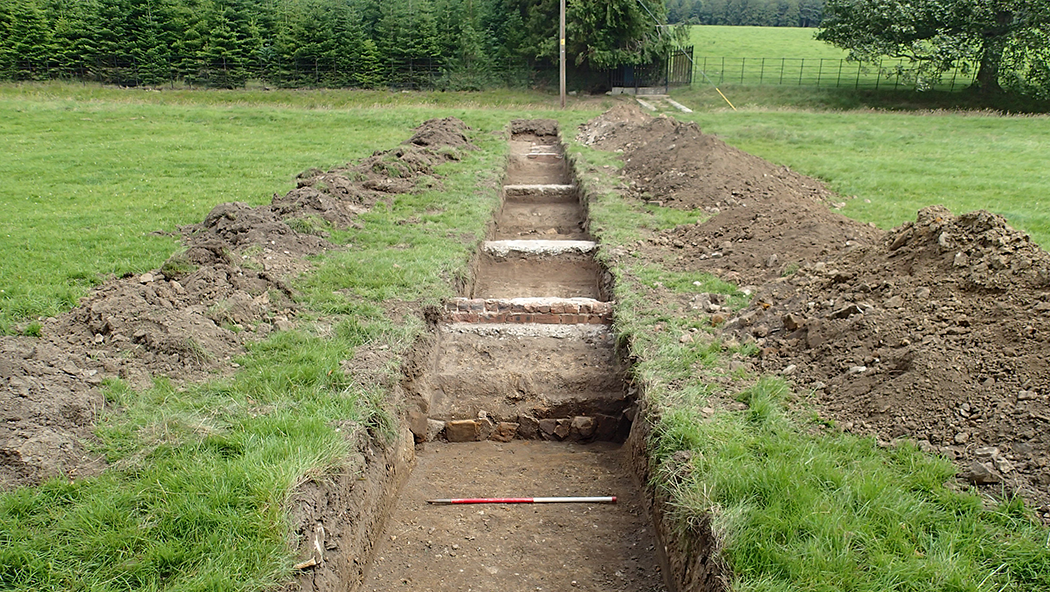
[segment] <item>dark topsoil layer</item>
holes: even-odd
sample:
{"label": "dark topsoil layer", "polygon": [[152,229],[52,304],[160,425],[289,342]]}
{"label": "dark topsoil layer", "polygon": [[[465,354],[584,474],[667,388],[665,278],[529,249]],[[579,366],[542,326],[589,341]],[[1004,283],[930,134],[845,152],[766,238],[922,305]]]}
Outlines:
{"label": "dark topsoil layer", "polygon": [[699,300],[667,292],[653,293],[670,304],[707,312],[726,338],[757,341],[762,356],[747,363],[757,372],[784,374],[803,393],[813,392],[812,404],[844,430],[872,436],[887,445],[902,438],[957,461],[961,479],[996,491],[1019,492],[1047,517],[1050,513],[1050,255],[999,216],[983,211],[956,216],[940,206],[919,211],[916,221],[885,233],[829,210],[835,197],[818,182],[735,149],[691,124],[647,116],[636,108],[617,107],[582,128],[579,139],[603,149],[623,151],[625,177],[637,198],[713,215],[707,221],[660,232],[633,247],[634,255],[684,271],[705,271],[751,287],[755,295],[750,306],[732,316]]}
{"label": "dark topsoil layer", "polygon": [[271,205],[253,207],[243,203],[224,203],[215,207],[201,223],[180,229],[184,247],[158,270],[106,282],[70,312],[44,321],[40,338],[0,336],[0,404],[4,421],[0,425],[0,491],[62,474],[70,478],[93,474],[105,468],[103,460],[87,451],[95,421],[106,403],[99,387],[106,378],[121,378],[137,389],[150,387],[154,375],[181,381],[198,381],[230,370],[231,359],[244,352],[245,343],[263,338],[273,330],[295,326],[296,306],[286,279],[310,268],[305,258],[335,248],[327,239],[326,227],[347,228],[376,202],[413,190],[418,177],[433,174],[434,165],[457,158],[460,150],[472,149],[462,122],[451,118],[425,122],[408,141],[392,150],[378,152],[362,162],[324,172],[313,168],[299,175],[296,189],[283,196],[275,195]]}

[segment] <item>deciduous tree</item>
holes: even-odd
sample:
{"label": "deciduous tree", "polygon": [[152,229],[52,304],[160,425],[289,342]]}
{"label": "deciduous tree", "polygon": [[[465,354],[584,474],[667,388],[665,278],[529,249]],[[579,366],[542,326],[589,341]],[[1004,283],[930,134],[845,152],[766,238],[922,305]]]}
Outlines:
{"label": "deciduous tree", "polygon": [[996,93],[1002,90],[1004,77],[1009,79],[1008,85],[1016,86],[1019,81],[1038,88],[1047,68],[1047,40],[1050,33],[1050,0],[827,0],[825,16],[818,38],[849,50],[851,59],[871,62],[885,56],[910,59],[914,65],[913,72],[921,84],[936,80],[942,73],[955,66],[977,64],[976,86],[985,93]]}

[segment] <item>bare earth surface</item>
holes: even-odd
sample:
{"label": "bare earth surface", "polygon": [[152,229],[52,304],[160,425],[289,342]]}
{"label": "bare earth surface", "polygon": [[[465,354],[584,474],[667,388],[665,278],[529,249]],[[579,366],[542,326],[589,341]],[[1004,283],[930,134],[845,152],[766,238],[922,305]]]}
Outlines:
{"label": "bare earth surface", "polygon": [[903,438],[958,462],[960,481],[988,488],[989,493],[1020,493],[1047,519],[1050,513],[1050,255],[996,215],[981,211],[956,216],[942,207],[924,208],[913,222],[886,233],[833,212],[836,199],[817,182],[737,150],[691,125],[647,116],[635,108],[617,107],[583,127],[578,138],[606,150],[623,150],[625,179],[635,197],[712,216],[707,220],[657,233],[631,248],[629,254],[682,271],[705,271],[749,287],[756,293],[751,306],[733,315],[707,307],[707,300],[654,287],[652,297],[696,314],[705,314],[728,338],[756,342],[761,349],[760,359],[736,362],[757,373],[781,373],[813,398],[807,402],[846,431],[873,436],[886,445]]}
{"label": "bare earth surface", "polygon": [[[465,591],[605,591],[644,592],[665,590],[662,574],[654,559],[655,538],[620,446],[610,443],[581,444],[517,440],[507,443],[485,442],[452,444],[431,442],[418,456],[418,465],[407,483],[377,549],[376,558],[363,584],[362,590]],[[463,497],[579,496],[618,496],[617,504],[429,505],[427,499]]]}

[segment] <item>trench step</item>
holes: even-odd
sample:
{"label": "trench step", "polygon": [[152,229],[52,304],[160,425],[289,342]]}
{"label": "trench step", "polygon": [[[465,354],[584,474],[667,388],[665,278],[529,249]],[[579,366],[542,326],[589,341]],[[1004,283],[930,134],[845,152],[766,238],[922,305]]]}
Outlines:
{"label": "trench step", "polygon": [[570,193],[576,191],[576,186],[572,184],[506,184],[504,189],[508,196],[523,194],[534,194],[536,193],[545,194],[549,193],[560,194]]}
{"label": "trench step", "polygon": [[613,303],[587,298],[525,297],[521,298],[455,298],[448,301],[445,308],[447,321],[455,323],[491,323],[514,324],[563,325],[604,325],[611,324],[613,316]]}
{"label": "trench step", "polygon": [[512,254],[529,255],[554,256],[567,254],[578,255],[585,255],[591,253],[597,249],[597,243],[593,241],[579,240],[497,240],[484,242],[482,246],[484,251],[491,256],[499,258],[505,258]]}

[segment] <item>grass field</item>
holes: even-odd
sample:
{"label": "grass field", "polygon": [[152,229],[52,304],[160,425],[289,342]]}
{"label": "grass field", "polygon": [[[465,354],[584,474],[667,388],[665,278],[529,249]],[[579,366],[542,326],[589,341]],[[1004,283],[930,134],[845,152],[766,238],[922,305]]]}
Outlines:
{"label": "grass field", "polygon": [[[0,329],[11,330],[32,317],[66,309],[102,276],[155,269],[176,247],[175,238],[150,234],[200,220],[213,205],[229,199],[260,203],[290,188],[295,174],[310,166],[327,167],[389,147],[409,136],[410,128],[429,117],[456,116],[467,122],[482,150],[445,169],[444,189],[405,198],[368,214],[363,228],[341,237],[355,245],[354,256],[332,255],[298,284],[305,317],[323,317],[333,330],[282,332],[251,349],[234,378],[207,384],[176,386],[162,381],[144,393],[110,382],[106,396],[124,410],[100,422],[101,451],[116,467],[101,477],[0,493],[0,590],[263,590],[287,580],[291,563],[282,503],[298,479],[341,463],[348,445],[331,422],[346,419],[379,438],[392,429],[383,391],[348,383],[338,365],[363,345],[403,351],[423,328],[421,319],[395,324],[381,312],[386,298],[433,303],[452,292],[442,274],[464,273],[467,245],[440,237],[482,232],[497,198],[477,183],[498,173],[506,146],[496,134],[512,118],[538,116],[559,118],[565,136],[611,102],[601,99],[556,111],[557,97],[526,93],[446,94],[318,92],[139,92],[83,86],[0,86],[0,175],[0,205],[7,214],[0,222]],[[653,454],[662,461],[682,449],[720,461],[699,463],[692,479],[672,491],[682,521],[713,510],[737,578],[734,590],[956,590],[965,591],[1050,589],[1047,531],[1031,523],[1019,502],[995,505],[943,487],[953,468],[907,447],[886,451],[865,440],[830,433],[790,412],[784,383],[765,380],[736,394],[751,410],[704,422],[697,411],[710,390],[690,364],[718,367],[722,347],[683,343],[647,330],[657,321],[685,330],[696,320],[670,318],[639,296],[638,281],[658,278],[673,289],[738,292],[710,278],[672,277],[665,269],[619,269],[618,325],[644,360],[636,369],[663,413]],[[849,196],[848,214],[886,226],[911,218],[919,207],[940,202],[957,211],[980,207],[998,211],[1048,245],[1046,202],[1050,189],[1041,149],[1050,139],[1048,118],[859,112],[821,113],[790,108],[760,94],[740,113],[719,108],[692,115],[702,127],[749,151],[822,178]],[[646,212],[605,195],[593,211],[595,227],[609,246],[636,241],[639,224],[663,226],[683,222],[678,213],[651,207]],[[615,184],[601,164],[616,164],[615,156],[579,149],[599,187]],[[402,227],[397,221],[414,214],[435,224]],[[388,245],[406,242],[414,249],[392,251]]]}
{"label": "grass field", "polygon": [[[814,38],[817,29],[806,28],[699,25],[691,27],[689,41],[694,47],[694,75],[697,83],[709,81],[719,85],[734,84],[757,86],[790,86],[861,89],[914,89],[916,83],[896,73],[897,66],[909,68],[908,60],[887,58],[877,65],[846,62],[848,52]],[[965,88],[972,81],[973,71],[952,70],[943,76],[935,88],[949,91]]]}
{"label": "grass field", "polygon": [[0,251],[5,257],[0,270],[0,333],[10,333],[18,321],[53,315],[69,308],[101,279],[156,268],[177,248],[177,239],[167,235],[182,225],[199,222],[210,209],[223,201],[268,202],[274,193],[292,190],[294,176],[308,167],[332,167],[370,154],[383,138],[408,138],[411,128],[432,116],[503,117],[556,106],[556,100],[518,93],[496,92],[465,97],[454,93],[434,93],[423,97],[383,92],[290,91],[229,93],[116,91],[95,86],[4,86],[0,86],[0,132],[6,140],[0,147],[0,200],[5,214],[0,220]]}
{"label": "grass field", "polygon": [[[64,129],[66,135],[49,140],[54,151],[22,148],[17,167],[22,188],[40,185],[52,171],[70,171],[71,180],[55,173],[49,203],[36,193],[38,231],[50,233],[33,249],[62,251],[52,260],[24,255],[19,243],[3,244],[6,261],[28,259],[41,273],[15,278],[47,294],[52,276],[69,272],[55,261],[77,265],[81,244],[66,233],[90,216],[104,237],[81,273],[97,274],[115,261],[139,271],[157,266],[176,246],[170,241],[135,259],[128,256],[154,240],[146,231],[196,221],[218,201],[239,198],[260,203],[273,189],[284,190],[295,173],[309,165],[327,166],[397,145],[424,119],[439,115],[464,117],[479,148],[460,162],[441,166],[442,184],[428,191],[403,196],[362,216],[362,228],[335,234],[355,249],[326,257],[315,272],[297,281],[302,329],[279,333],[249,348],[233,378],[195,385],[172,385],[160,377],[153,388],[138,392],[116,379],[106,383],[105,396],[118,412],[99,417],[97,453],[105,456],[112,468],[100,477],[70,482],[62,478],[0,495],[0,590],[270,590],[292,577],[285,503],[289,494],[304,477],[342,466],[353,445],[337,427],[354,425],[359,438],[390,439],[396,428],[387,392],[377,384],[357,384],[340,368],[362,345],[400,353],[413,344],[425,323],[415,316],[395,323],[383,314],[383,303],[391,298],[434,304],[453,294],[447,278],[466,274],[472,235],[479,241],[497,203],[496,183],[507,147],[500,134],[510,117],[528,116],[532,111],[387,109],[329,110],[203,105],[154,105],[120,101],[27,100],[20,98],[1,103],[11,112],[34,115],[9,128],[17,145],[28,146],[32,137]],[[586,111],[563,114],[569,127],[587,118]],[[163,185],[136,192],[143,179],[167,179]],[[125,131],[143,117],[149,133]],[[399,225],[410,216],[426,217],[426,225]],[[323,318],[326,329],[315,330],[308,320]],[[2,193],[5,207],[20,195]],[[399,371],[396,361],[376,373]],[[84,200],[63,193],[93,192]],[[174,161],[199,168],[179,170]]]}
{"label": "grass field", "polygon": [[1047,165],[1046,146],[1050,145],[1050,117],[1028,117],[966,116],[954,113],[933,113],[925,114],[776,112],[749,110],[736,112],[699,112],[684,116],[697,122],[705,132],[716,134],[734,146],[825,181],[836,192],[857,198],[848,200],[843,212],[856,219],[873,222],[886,230],[914,218],[918,209],[940,203],[959,213],[983,208],[1005,216],[1012,225],[1025,231],[1044,248],[1050,247],[1050,169]]}
{"label": "grass field", "polygon": [[694,56],[723,56],[737,58],[755,58],[846,59],[847,52],[824,42],[813,39],[818,29],[810,28],[784,27],[762,27],[707,25],[695,25],[690,28],[689,43],[694,46]]}

